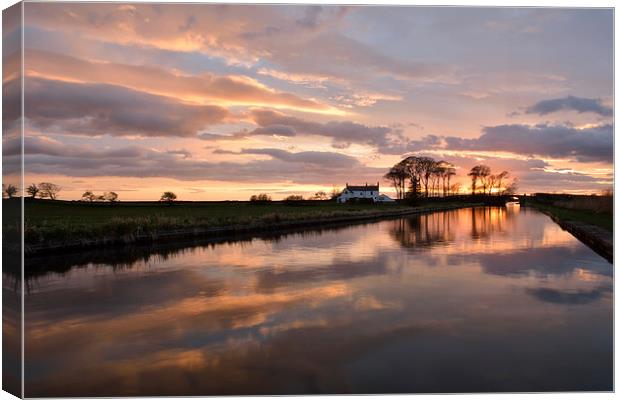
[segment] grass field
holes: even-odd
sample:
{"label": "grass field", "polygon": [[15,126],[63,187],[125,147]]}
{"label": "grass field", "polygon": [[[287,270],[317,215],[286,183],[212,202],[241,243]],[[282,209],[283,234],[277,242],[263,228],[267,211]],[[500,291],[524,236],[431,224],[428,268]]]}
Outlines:
{"label": "grass field", "polygon": [[[558,218],[563,221],[572,221],[590,224],[600,227],[610,232],[613,232],[613,206],[610,208],[607,204],[611,204],[613,200],[607,199],[596,201],[584,198],[571,201],[561,200],[563,201],[545,202],[537,201],[534,199],[528,199],[526,203],[536,208],[549,212]],[[585,206],[590,204],[593,206],[589,209]],[[604,202],[604,206],[600,205]]]}
{"label": "grass field", "polygon": [[[404,205],[378,205],[366,204],[340,205],[333,202],[310,202],[295,204],[276,202],[265,204],[252,204],[248,202],[180,202],[170,205],[151,202],[94,203],[36,200],[27,199],[25,203],[25,243],[39,243],[49,241],[98,238],[107,236],[114,237],[139,233],[189,228],[204,228],[226,226],[268,225],[275,222],[294,221],[313,219],[328,219],[336,217],[372,215],[390,211],[406,210],[412,208]],[[19,208],[19,200],[3,201],[5,215],[14,214],[11,210]],[[5,223],[5,231],[14,229],[9,218]]]}

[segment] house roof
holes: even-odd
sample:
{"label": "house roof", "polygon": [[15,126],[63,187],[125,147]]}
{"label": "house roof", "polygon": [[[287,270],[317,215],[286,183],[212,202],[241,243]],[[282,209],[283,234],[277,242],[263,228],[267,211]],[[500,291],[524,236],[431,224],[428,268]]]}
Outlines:
{"label": "house roof", "polygon": [[346,188],[352,191],[377,191],[379,190],[379,186],[378,185],[374,186],[370,186],[366,185],[362,186],[355,186],[347,185],[347,187]]}

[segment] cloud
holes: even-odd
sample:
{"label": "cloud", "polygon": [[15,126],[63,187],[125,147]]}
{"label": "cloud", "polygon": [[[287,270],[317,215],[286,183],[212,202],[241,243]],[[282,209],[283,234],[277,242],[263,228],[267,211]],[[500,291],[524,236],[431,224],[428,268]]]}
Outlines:
{"label": "cloud", "polygon": [[[340,25],[349,8],[343,7],[315,7],[224,5],[169,5],[161,4],[156,7],[136,4],[131,12],[120,10],[114,4],[61,4],[32,4],[29,8],[25,24],[39,29],[66,32],[67,27],[90,39],[127,46],[146,47],[181,52],[198,52],[226,59],[229,64],[248,66],[258,65],[260,61],[277,66],[282,74],[319,75],[348,80],[354,75],[361,77],[383,76],[422,82],[437,81],[452,82],[455,66],[404,59],[384,54],[367,44],[338,32],[336,28]],[[347,68],[353,64],[356,69]]]}
{"label": "cloud", "polygon": [[400,96],[373,92],[362,91],[358,93],[345,94],[341,94],[333,97],[334,100],[346,107],[351,108],[354,106],[361,107],[367,107],[375,105],[378,101],[401,101],[404,99]]}
{"label": "cloud", "polygon": [[[336,153],[307,151],[295,153],[277,149],[246,149],[234,154],[239,155],[265,155],[271,158],[267,160],[249,160],[218,162],[213,162],[195,157],[183,157],[185,151],[162,151],[140,146],[133,146],[108,149],[100,149],[93,146],[79,145],[68,145],[48,137],[28,135],[25,139],[25,158],[29,174],[56,174],[73,177],[97,177],[104,176],[127,177],[163,177],[186,181],[212,180],[234,182],[290,182],[304,184],[338,184],[351,178],[351,167],[355,168],[356,179],[372,181],[385,172],[382,168],[373,168],[362,165],[355,158]],[[5,159],[7,163],[19,162],[19,139],[5,143]]]}
{"label": "cloud", "polygon": [[591,290],[577,290],[567,291],[544,287],[538,288],[530,288],[526,289],[526,292],[540,301],[557,304],[576,305],[588,304],[599,300],[604,296],[612,292],[612,288],[610,287],[602,286]]}
{"label": "cloud", "polygon": [[401,138],[400,132],[384,126],[378,126],[372,127],[350,121],[332,121],[325,123],[321,123],[310,121],[269,110],[252,110],[251,117],[259,127],[251,131],[239,134],[244,136],[263,135],[276,135],[292,137],[302,135],[312,135],[332,138],[334,148],[341,148],[346,147],[352,143],[363,144],[378,147],[388,146],[393,142]]}
{"label": "cloud", "polygon": [[360,166],[359,161],[355,158],[343,154],[331,152],[311,151],[295,152],[291,152],[279,149],[268,149],[245,149],[241,150],[241,154],[267,155],[275,159],[289,162],[300,163],[306,163],[320,165],[326,167],[338,167],[342,168],[351,167],[356,167]]}
{"label": "cloud", "polygon": [[213,124],[220,123],[230,116],[228,110],[222,107],[209,105],[201,106],[182,103],[170,98],[137,91],[118,86],[103,84],[90,84],[54,81],[35,78],[28,78],[25,85],[26,118],[30,125],[48,132],[70,133],[88,135],[98,135],[107,134],[117,136],[164,136],[193,137],[201,130]]}
{"label": "cloud", "polygon": [[[381,76],[422,83],[433,82],[454,83],[457,68],[451,65],[395,58],[385,55],[368,45],[337,32],[328,31],[312,37],[303,44],[304,51],[298,51],[300,44],[292,41],[282,41],[275,46],[271,46],[268,58],[273,62],[286,67],[286,72],[292,72],[306,74],[326,75],[340,79],[347,80],[354,78],[360,79]],[[266,46],[269,44],[257,42],[258,46]],[[253,45],[256,40],[247,44]]]}
{"label": "cloud", "polygon": [[532,125],[511,124],[485,127],[481,136],[477,138],[471,139],[452,136],[440,136],[428,135],[418,140],[410,141],[409,150],[425,150],[436,149],[482,151],[501,151],[530,156],[535,155],[545,157],[573,159],[580,162],[605,162],[609,163],[613,161],[613,126],[608,124],[580,129],[570,125],[554,125],[546,124]]}
{"label": "cloud", "polygon": [[613,109],[604,105],[603,104],[601,99],[582,98],[572,96],[568,96],[563,98],[558,98],[540,101],[525,110],[525,113],[532,114],[544,115],[560,111],[574,111],[581,113],[591,112],[603,116],[608,117],[613,116]]}
{"label": "cloud", "polygon": [[185,149],[179,149],[177,150],[167,150],[166,153],[176,155],[178,155],[183,156],[181,157],[185,159],[193,157],[192,156],[191,152]]}
{"label": "cloud", "polygon": [[153,94],[179,98],[192,102],[228,105],[267,106],[311,112],[334,114],[344,113],[328,105],[320,103],[314,100],[304,99],[294,94],[274,90],[249,77],[233,75],[221,76],[205,72],[199,75],[192,75],[176,73],[159,67],[123,64],[118,63],[89,61],[65,55],[39,50],[26,50],[27,61],[26,76],[85,83],[96,83],[117,85]]}

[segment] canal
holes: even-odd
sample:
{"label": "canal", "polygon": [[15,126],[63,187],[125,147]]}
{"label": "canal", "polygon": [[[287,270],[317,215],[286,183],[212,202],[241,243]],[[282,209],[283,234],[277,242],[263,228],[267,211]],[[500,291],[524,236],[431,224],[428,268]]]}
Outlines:
{"label": "canal", "polygon": [[25,299],[26,346],[26,396],[198,395],[336,393],[388,393],[613,390],[613,266],[538,211],[511,206],[464,209],[271,237],[148,251],[114,250],[114,257],[95,255],[48,257],[36,274],[29,274]]}

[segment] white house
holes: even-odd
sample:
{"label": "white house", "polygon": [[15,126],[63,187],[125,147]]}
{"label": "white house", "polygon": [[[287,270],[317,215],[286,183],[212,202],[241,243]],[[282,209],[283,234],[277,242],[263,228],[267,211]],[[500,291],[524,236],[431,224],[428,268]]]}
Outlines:
{"label": "white house", "polygon": [[350,200],[355,199],[370,199],[374,202],[394,202],[394,200],[385,195],[379,194],[379,182],[375,185],[368,185],[367,183],[363,186],[351,186],[347,183],[345,188],[342,192],[337,198],[337,203],[345,203]]}

